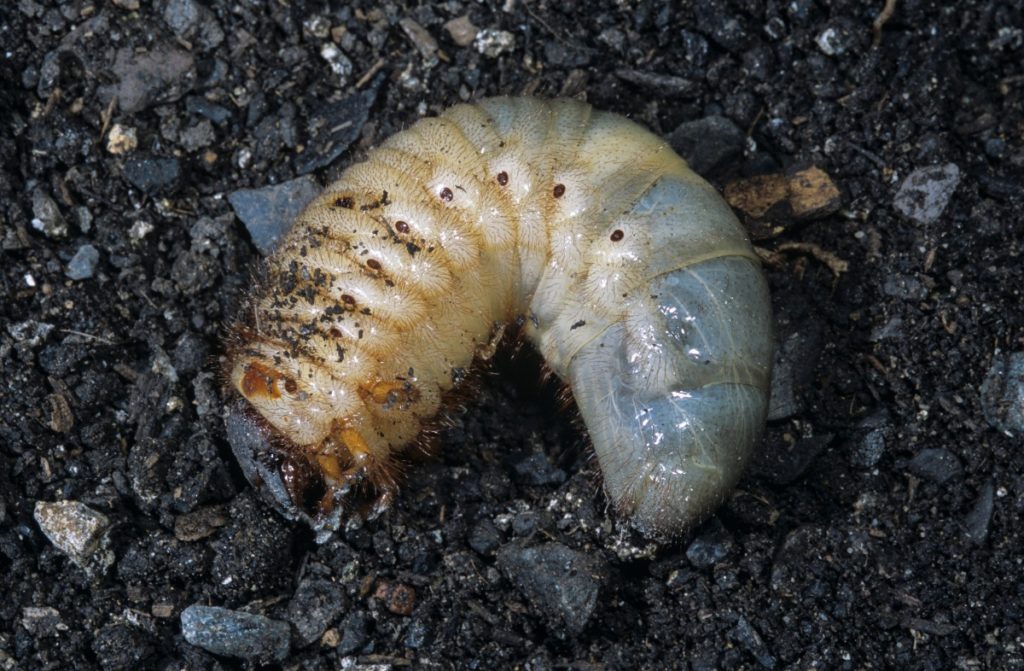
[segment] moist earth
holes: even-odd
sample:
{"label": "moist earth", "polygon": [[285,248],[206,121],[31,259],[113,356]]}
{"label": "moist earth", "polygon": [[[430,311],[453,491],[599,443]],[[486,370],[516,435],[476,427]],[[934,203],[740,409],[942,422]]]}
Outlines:
{"label": "moist earth", "polygon": [[[169,0],[21,0],[0,6],[0,278],[0,669],[221,669],[278,666],[291,669],[784,669],[1024,669],[1024,582],[1020,581],[1024,502],[1024,222],[1024,10],[1014,2],[695,0],[688,2],[345,3]],[[222,423],[221,337],[289,209],[389,135],[454,103],[496,94],[570,96],[628,116],[663,136],[741,208],[771,283],[778,341],[772,412],[758,461],[714,518],[673,542],[654,544],[634,534],[608,508],[584,432],[528,347],[506,347],[438,439],[438,454],[409,463],[405,485],[390,512],[318,546],[309,530],[280,518],[253,492],[231,455]],[[751,185],[782,185],[765,207],[751,208]],[[807,208],[808,174],[826,198]]]}

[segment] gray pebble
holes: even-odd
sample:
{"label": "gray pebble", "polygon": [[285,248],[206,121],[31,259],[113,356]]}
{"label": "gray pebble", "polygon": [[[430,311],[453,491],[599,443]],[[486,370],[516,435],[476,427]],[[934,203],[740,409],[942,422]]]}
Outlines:
{"label": "gray pebble", "polygon": [[730,162],[736,160],[742,153],[746,138],[745,133],[726,117],[720,116],[711,116],[681,124],[668,136],[668,140],[673,149],[683,157],[694,171],[705,176],[718,173]]}
{"label": "gray pebble", "polygon": [[772,669],[778,664],[776,658],[772,655],[757,631],[746,618],[740,616],[735,627],[730,633],[730,637],[755,658],[761,668]]}
{"label": "gray pebble", "polygon": [[68,226],[56,203],[42,187],[38,187],[32,191],[32,204],[33,216],[31,223],[33,228],[52,238],[58,238],[66,236],[68,231]]}
{"label": "gray pebble", "polygon": [[134,49],[126,47],[118,51],[112,69],[119,82],[115,85],[101,86],[100,97],[105,104],[116,95],[118,101],[118,109],[125,114],[132,114],[153,105],[176,101],[189,91],[195,77],[194,58],[188,51],[168,44],[159,44],[146,52],[136,53]]}
{"label": "gray pebble", "polygon": [[428,624],[420,619],[416,619],[411,622],[407,628],[403,643],[407,648],[416,649],[422,648],[428,641],[430,637],[430,629]]}
{"label": "gray pebble", "polygon": [[186,107],[189,112],[201,115],[218,125],[223,124],[231,118],[232,114],[229,110],[208,100],[201,96],[190,96],[186,101]]}
{"label": "gray pebble", "polygon": [[470,531],[467,541],[470,547],[478,553],[484,556],[489,556],[498,548],[501,542],[501,533],[493,523],[488,519],[484,519],[477,523]]}
{"label": "gray pebble", "polygon": [[62,621],[61,614],[58,610],[52,607],[23,607],[22,612],[21,626],[32,635],[39,637],[58,636],[68,631],[67,625]]}
{"label": "gray pebble", "polygon": [[943,448],[929,448],[923,450],[907,463],[907,470],[917,477],[941,485],[954,478],[961,475],[963,471],[961,463],[955,455]]}
{"label": "gray pebble", "polygon": [[271,619],[264,616],[217,607],[193,605],[185,609],[181,615],[182,632],[187,642],[216,654],[263,662],[282,662],[290,652],[290,629],[287,623]]}
{"label": "gray pebble", "polygon": [[708,568],[720,562],[728,556],[733,547],[732,539],[726,530],[720,525],[715,525],[715,527],[703,533],[694,539],[686,550],[686,556],[691,565],[697,568]]}
{"label": "gray pebble", "polygon": [[46,338],[55,328],[53,324],[31,320],[6,325],[6,330],[16,341],[24,343],[30,347],[36,347],[43,342]]}
{"label": "gray pebble", "polygon": [[566,481],[567,477],[565,471],[552,464],[545,452],[534,453],[515,464],[515,471],[518,477],[517,479],[524,484],[536,486],[557,485]]}
{"label": "gray pebble", "polygon": [[791,445],[764,452],[755,463],[751,471],[758,476],[778,485],[788,485],[798,480],[814,462],[818,456],[831,442],[833,438],[833,434],[824,434],[802,438]]}
{"label": "gray pebble", "polygon": [[1024,352],[1002,353],[997,352],[981,386],[980,393],[983,412],[990,425],[1009,436],[1024,436]]}
{"label": "gray pebble", "polygon": [[886,278],[882,288],[884,293],[889,296],[905,300],[916,301],[927,299],[930,290],[917,278],[911,275],[896,274]]}
{"label": "gray pebble", "polygon": [[820,32],[816,39],[816,44],[823,53],[830,56],[839,56],[855,50],[863,40],[865,29],[859,24],[844,17],[840,17],[829,22],[825,29]]}
{"label": "gray pebble", "polygon": [[346,655],[356,652],[364,646],[368,637],[369,622],[367,616],[361,612],[356,612],[347,616],[342,625],[342,633],[341,640],[336,648],[339,654]]}
{"label": "gray pebble", "polygon": [[368,117],[370,109],[376,99],[384,76],[379,74],[365,89],[351,94],[338,101],[328,103],[319,109],[309,120],[309,127],[319,129],[309,141],[305,151],[296,158],[295,165],[297,174],[305,174],[330,164],[344,152],[360,135]]}
{"label": "gray pebble", "polygon": [[287,617],[293,626],[296,634],[295,644],[296,648],[302,648],[317,642],[328,628],[341,614],[347,608],[347,600],[342,586],[328,580],[307,578],[300,583],[288,606]]}
{"label": "gray pebble", "polygon": [[199,149],[211,145],[215,139],[215,135],[211,121],[206,118],[193,125],[181,132],[179,136],[179,142],[184,149],[189,152],[194,152]]}
{"label": "gray pebble", "polygon": [[210,49],[217,46],[223,42],[225,35],[213,12],[194,0],[169,0],[164,7],[163,14],[164,21],[179,38],[192,42],[196,42],[205,49]]}
{"label": "gray pebble", "polygon": [[850,461],[853,466],[864,469],[870,469],[878,464],[885,452],[887,439],[892,435],[892,428],[888,413],[883,410],[864,419],[859,426],[859,437],[854,441],[850,453]]}
{"label": "gray pebble", "polygon": [[904,215],[922,224],[932,223],[941,217],[958,185],[961,178],[960,170],[956,164],[950,164],[931,166],[919,169],[910,174],[902,183],[894,199],[894,207]]}
{"label": "gray pebble", "polygon": [[747,43],[746,31],[735,15],[734,17],[725,4],[715,0],[697,0],[695,7],[695,14],[699,31],[711,37],[712,40],[731,52],[738,52],[744,49]]}
{"label": "gray pebble", "polygon": [[497,557],[497,564],[506,576],[526,597],[534,607],[546,614],[549,618],[566,626],[571,633],[578,634],[584,629],[594,612],[601,587],[606,578],[604,563],[596,556],[575,551],[559,543],[548,543],[532,547],[525,547],[519,543],[513,543],[500,548]]}
{"label": "gray pebble", "polygon": [[98,250],[92,245],[86,244],[79,247],[72,259],[70,261],[65,271],[66,276],[73,280],[82,280],[92,278],[100,257]]}
{"label": "gray pebble", "polygon": [[180,164],[178,159],[170,157],[139,157],[130,159],[125,163],[124,170],[125,178],[132,184],[144,192],[150,193],[167,189],[175,184],[180,175]]}
{"label": "gray pebble", "polygon": [[115,557],[108,547],[109,541],[107,533],[111,525],[109,519],[104,515],[77,501],[63,501],[53,502],[37,501],[34,510],[34,518],[42,531],[53,545],[79,566],[90,573],[103,573],[113,564]]}
{"label": "gray pebble", "polygon": [[269,186],[258,189],[242,189],[229,194],[228,199],[238,217],[246,227],[254,244],[262,255],[268,255],[273,251],[281,237],[289,230],[295,218],[309,202],[319,195],[321,187],[312,177],[304,176],[281,184]]}
{"label": "gray pebble", "polygon": [[800,328],[784,336],[780,345],[775,351],[771,381],[768,420],[773,421],[791,416],[801,412],[803,405],[800,391],[809,384],[813,376],[815,366],[823,345],[822,327],[816,322],[806,321],[799,327],[791,320],[782,320],[777,331],[781,332],[785,328]]}
{"label": "gray pebble", "polygon": [[988,481],[982,487],[972,508],[965,517],[965,530],[968,540],[977,546],[983,544],[987,537],[994,507],[994,495],[995,489],[992,482]]}
{"label": "gray pebble", "polygon": [[402,28],[406,35],[420,53],[423,59],[429,61],[434,59],[439,46],[435,38],[425,28],[410,17],[404,17],[399,22],[400,27]]}
{"label": "gray pebble", "polygon": [[619,68],[614,72],[617,77],[632,84],[659,94],[666,97],[683,97],[695,93],[698,87],[694,81],[676,75],[662,74],[627,68]]}

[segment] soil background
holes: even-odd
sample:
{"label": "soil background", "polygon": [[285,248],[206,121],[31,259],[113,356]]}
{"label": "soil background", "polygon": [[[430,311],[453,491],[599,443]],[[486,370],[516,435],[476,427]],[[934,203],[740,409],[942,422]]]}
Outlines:
{"label": "soil background", "polygon": [[[1023,669],[1024,440],[1013,352],[1023,351],[1024,12],[1019,2],[899,0],[875,39],[882,1],[464,2],[422,3],[147,0],[19,0],[0,7],[0,271],[0,669],[438,668],[443,669]],[[578,97],[641,122],[673,143],[720,188],[748,177],[819,167],[839,188],[839,197],[817,217],[805,217],[784,202],[746,224],[766,256],[779,338],[774,407],[759,460],[715,518],[674,543],[654,545],[634,535],[608,510],[585,437],[528,348],[505,351],[442,436],[439,456],[414,464],[392,510],[323,544],[267,507],[243,478],[225,440],[217,365],[221,336],[260,258],[232,196],[306,176],[322,185],[388,135],[457,102],[498,94]],[[227,631],[228,650],[186,643],[180,614],[194,604],[231,609],[196,612]],[[86,521],[86,539],[69,522]]]}

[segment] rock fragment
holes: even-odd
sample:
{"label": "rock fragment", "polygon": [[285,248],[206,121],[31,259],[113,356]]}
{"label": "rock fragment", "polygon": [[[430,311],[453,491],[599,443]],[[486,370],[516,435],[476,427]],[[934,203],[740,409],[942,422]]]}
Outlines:
{"label": "rock fragment", "polygon": [[955,164],[949,164],[925,167],[914,171],[903,181],[894,199],[894,206],[900,213],[921,224],[933,223],[941,217],[947,206],[961,179],[960,168]]}
{"label": "rock fragment", "polygon": [[35,506],[34,517],[41,530],[55,547],[70,558],[75,564],[92,574],[105,572],[114,562],[114,554],[109,548],[108,531],[111,525],[110,520],[104,515],[77,501],[67,501],[53,502],[38,501]]}
{"label": "rock fragment", "polygon": [[246,227],[257,249],[264,255],[271,253],[280,239],[290,228],[295,218],[309,202],[313,200],[321,191],[320,185],[312,177],[305,176],[283,183],[256,189],[241,189],[228,195],[228,199],[238,217]]}
{"label": "rock fragment", "polygon": [[982,408],[985,416],[990,425],[1008,436],[1024,436],[1024,352],[1002,353],[997,352],[981,386],[980,393]]}
{"label": "rock fragment", "polygon": [[746,138],[745,133],[729,119],[723,116],[710,116],[681,124],[667,138],[672,148],[684,158],[695,172],[702,175],[712,175],[721,171],[730,162],[740,157]]}
{"label": "rock fragment", "polygon": [[92,244],[86,244],[79,247],[72,259],[70,261],[65,271],[66,276],[73,280],[82,280],[92,278],[100,257],[99,252]]}
{"label": "rock fragment", "polygon": [[202,648],[212,653],[254,661],[258,663],[281,662],[286,659],[290,650],[290,629],[287,623],[259,615],[223,608],[195,604],[188,607],[181,614],[182,633],[188,643]]}
{"label": "rock fragment", "polygon": [[601,588],[606,579],[604,563],[598,557],[573,550],[556,542],[529,547],[516,543],[508,544],[500,549],[497,556],[497,564],[502,571],[538,610],[544,613],[553,621],[563,624],[574,634],[581,633],[594,613]]}
{"label": "rock fragment", "polygon": [[455,44],[461,47],[467,47],[471,45],[479,32],[479,28],[472,23],[468,16],[464,15],[447,21],[443,26]]}

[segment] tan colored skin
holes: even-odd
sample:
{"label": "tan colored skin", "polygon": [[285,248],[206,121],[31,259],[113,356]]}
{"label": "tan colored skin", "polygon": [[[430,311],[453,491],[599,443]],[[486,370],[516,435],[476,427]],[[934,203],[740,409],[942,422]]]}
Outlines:
{"label": "tan colored skin", "polygon": [[[390,138],[362,163],[352,166],[302,213],[275,253],[267,259],[267,290],[255,295],[244,313],[243,342],[231,349],[228,370],[231,385],[274,430],[278,447],[311,463],[329,485],[321,509],[330,510],[352,478],[365,476],[381,493],[394,487],[394,456],[414,441],[477,357],[486,358],[506,325],[522,324],[556,375],[569,380],[575,356],[638,308],[658,313],[647,294],[652,278],[720,256],[757,260],[735,219],[705,225],[681,253],[674,228],[638,226],[628,211],[658,180],[673,179],[687,188],[717,197],[662,140],[621,117],[594,111],[582,102],[523,99],[487,99],[476,105],[459,105]],[[762,367],[743,384],[767,385],[767,368]],[[622,496],[612,496],[623,510],[637,506]],[[725,206],[708,217],[733,217]]]}

